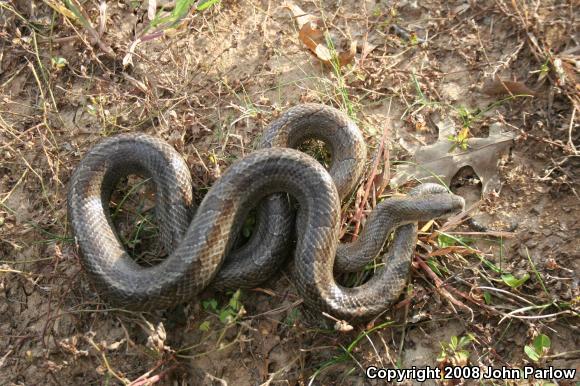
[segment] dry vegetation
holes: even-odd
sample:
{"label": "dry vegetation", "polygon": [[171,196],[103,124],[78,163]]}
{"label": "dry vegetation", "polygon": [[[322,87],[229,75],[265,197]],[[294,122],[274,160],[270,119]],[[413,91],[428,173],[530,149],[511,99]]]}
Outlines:
{"label": "dry vegetation", "polygon": [[[578,171],[579,65],[578,7],[571,1],[305,1],[296,3],[335,38],[337,51],[357,48],[349,63],[324,65],[299,41],[298,16],[275,0],[214,1],[181,16],[172,11],[184,1],[0,1],[0,385],[157,384],[365,384],[363,368],[461,364],[521,367],[527,364],[578,369],[580,354],[578,313],[579,231]],[[169,140],[189,163],[199,199],[232,161],[250,152],[266,125],[288,107],[307,101],[320,102],[341,108],[360,124],[372,154],[366,178],[344,212],[345,241],[360,228],[358,224],[379,199],[409,188],[410,182],[395,190],[388,183],[398,170],[395,161],[409,160],[415,147],[435,142],[442,121],[461,129],[449,140],[461,148],[472,137],[485,137],[498,124],[516,138],[510,151],[503,152],[499,166],[488,164],[486,171],[499,176],[502,189],[479,200],[481,186],[470,168],[462,168],[451,185],[468,198],[471,216],[489,228],[468,227],[461,219],[422,227],[408,289],[391,311],[369,324],[343,334],[312,322],[286,274],[260,288],[226,295],[208,290],[201,298],[174,310],[143,314],[110,308],[94,294],[82,272],[66,220],[67,181],[82,155],[101,138],[123,132],[143,131]],[[131,179],[111,203],[128,248],[138,257],[157,253],[150,186]],[[573,384],[569,381],[538,380],[537,384]],[[363,281],[360,275],[345,280]]]}

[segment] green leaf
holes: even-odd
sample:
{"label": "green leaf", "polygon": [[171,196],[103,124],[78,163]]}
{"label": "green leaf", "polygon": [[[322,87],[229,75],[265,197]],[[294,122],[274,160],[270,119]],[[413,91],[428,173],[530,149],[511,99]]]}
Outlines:
{"label": "green leaf", "polygon": [[543,334],[541,334],[535,338],[533,344],[536,351],[538,353],[541,355],[543,354],[545,349],[547,351],[550,347],[551,346],[551,342],[549,337]]}
{"label": "green leaf", "polygon": [[512,288],[517,288],[526,282],[529,278],[530,277],[528,273],[527,273],[522,277],[518,279],[511,274],[507,273],[509,274],[502,274],[501,277],[505,284]]}
{"label": "green leaf", "polygon": [[458,347],[460,349],[464,347],[470,343],[473,339],[472,340],[472,336],[467,335],[460,338],[462,339],[459,340]]}
{"label": "green leaf", "polygon": [[210,323],[209,321],[205,321],[199,326],[199,330],[207,332],[210,328]]}
{"label": "green leaf", "polygon": [[87,104],[86,107],[86,111],[91,115],[96,116],[97,114],[97,109],[94,105],[90,104]]}
{"label": "green leaf", "polygon": [[235,315],[231,309],[227,309],[227,308],[220,311],[219,316],[220,321],[224,324],[229,324],[233,322],[234,318]]}
{"label": "green leaf", "polygon": [[501,274],[503,271],[496,265],[490,261],[486,259],[482,256],[478,254],[476,254],[476,255],[481,261],[485,266],[492,270],[496,273]]}
{"label": "green leaf", "polygon": [[431,268],[431,270],[437,274],[437,276],[444,276],[439,268],[439,265],[437,261],[432,258],[430,258],[426,261],[427,265]]}
{"label": "green leaf", "polygon": [[486,304],[491,305],[491,295],[490,293],[485,291],[483,294],[483,297]]}
{"label": "green leaf", "polygon": [[460,364],[464,364],[468,361],[470,354],[468,351],[457,351],[455,355],[456,358]]}
{"label": "green leaf", "polygon": [[214,5],[218,4],[221,0],[203,0],[205,1],[201,1],[197,6],[197,11],[203,11],[213,6]]}
{"label": "green leaf", "polygon": [[457,140],[461,142],[466,141],[469,135],[469,129],[465,127],[464,128],[460,130],[459,134],[457,136]]}
{"label": "green leaf", "polygon": [[246,219],[242,228],[242,233],[245,238],[249,238],[251,235],[255,226],[255,216],[249,215]]}
{"label": "green leaf", "polygon": [[300,312],[297,308],[293,308],[286,317],[285,322],[288,326],[293,326],[296,321],[300,318]]}
{"label": "green leaf", "polygon": [[439,234],[437,240],[440,247],[443,248],[451,246],[455,246],[457,243],[457,241],[453,238],[447,235],[441,234]]}
{"label": "green leaf", "polygon": [[65,0],[64,2],[67,8],[71,11],[72,11],[75,16],[85,28],[90,28],[90,24],[87,20],[82,14],[80,10],[69,0]]}
{"label": "green leaf", "polygon": [[474,239],[466,237],[448,235],[448,234],[441,233],[438,237],[438,243],[440,247],[444,248],[444,247],[460,245],[467,247],[474,242]]}
{"label": "green leaf", "polygon": [[524,351],[528,357],[532,360],[536,362],[539,361],[540,357],[540,355],[536,352],[534,348],[528,345],[527,345],[524,347]]}
{"label": "green leaf", "polygon": [[458,340],[457,336],[452,336],[451,339],[450,347],[454,350],[457,349],[458,345]]}
{"label": "green leaf", "polygon": [[229,305],[233,310],[238,311],[241,307],[242,305],[240,301],[239,300],[241,294],[241,290],[238,289],[232,296],[229,302]]}
{"label": "green leaf", "polygon": [[156,18],[150,22],[151,26],[155,27],[165,23],[169,23],[169,27],[174,25],[185,16],[186,16],[195,1],[193,0],[177,0],[175,6],[170,15],[162,18],[154,17]]}
{"label": "green leaf", "polygon": [[51,63],[53,67],[53,68],[60,69],[65,67],[68,62],[65,58],[61,57],[52,57],[51,59]]}
{"label": "green leaf", "polygon": [[176,20],[180,19],[181,18],[186,15],[189,11],[194,2],[194,0],[177,0],[174,8],[171,14],[172,17]]}
{"label": "green leaf", "polygon": [[203,301],[202,304],[203,308],[207,311],[217,311],[218,302],[214,299],[210,299],[210,300]]}

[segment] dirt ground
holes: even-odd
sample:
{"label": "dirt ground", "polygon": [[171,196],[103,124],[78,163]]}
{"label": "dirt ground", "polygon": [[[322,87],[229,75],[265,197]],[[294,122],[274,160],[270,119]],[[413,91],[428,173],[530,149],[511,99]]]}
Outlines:
{"label": "dirt ground", "polygon": [[[580,370],[579,329],[580,213],[578,191],[579,60],[578,9],[571,1],[297,1],[293,4],[320,20],[340,51],[355,41],[356,53],[343,67],[322,64],[299,39],[299,18],[280,2],[265,0],[221,1],[204,10],[188,13],[182,20],[143,31],[149,24],[147,1],[8,1],[0,2],[0,384],[13,385],[149,385],[270,385],[357,385],[386,383],[364,379],[366,367],[402,368],[455,365],[555,368]],[[343,213],[345,240],[349,240],[358,208],[367,214],[380,198],[408,190],[413,181],[394,186],[403,161],[413,161],[413,152],[435,142],[445,121],[457,130],[454,138],[442,140],[461,146],[460,128],[469,128],[468,138],[487,137],[497,126],[514,137],[506,145],[489,144],[492,161],[479,158],[453,176],[451,188],[466,198],[472,217],[486,228],[455,219],[426,225],[420,235],[408,288],[390,311],[367,325],[355,325],[351,332],[339,332],[315,321],[325,318],[305,311],[288,275],[283,273],[255,289],[227,295],[208,290],[198,299],[173,309],[144,314],[111,308],[95,294],[82,271],[66,217],[67,182],[82,156],[102,138],[123,132],[145,132],[168,140],[184,157],[191,170],[198,200],[233,161],[252,151],[265,127],[285,110],[302,102],[318,102],[338,107],[357,121],[369,145],[367,176]],[[133,256],[157,255],[151,186],[131,177],[110,205],[121,214],[117,226]],[[580,380],[578,373],[574,380],[539,379],[535,380],[430,381],[426,384],[544,384],[571,385]],[[490,177],[499,182],[480,199],[482,187]],[[373,159],[382,160],[373,174]],[[361,201],[366,186],[372,194]]]}

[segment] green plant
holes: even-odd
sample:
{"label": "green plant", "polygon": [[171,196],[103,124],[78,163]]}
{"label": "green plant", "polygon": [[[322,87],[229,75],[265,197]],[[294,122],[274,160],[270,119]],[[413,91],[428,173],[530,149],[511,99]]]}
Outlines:
{"label": "green plant", "polygon": [[450,272],[445,266],[441,265],[437,259],[430,257],[430,258],[426,260],[426,263],[436,275],[442,277],[444,271],[446,274],[450,274]]}
{"label": "green plant", "polygon": [[550,64],[550,59],[548,58],[540,67],[538,70],[530,71],[530,73],[537,73],[539,74],[538,79],[538,81],[540,81],[546,77],[550,71],[550,67],[549,62]]}
{"label": "green plant", "polygon": [[525,354],[534,362],[539,362],[542,358],[546,356],[551,346],[551,342],[549,337],[543,334],[539,334],[534,340],[532,345],[525,345],[524,349]]}
{"label": "green plant", "polygon": [[518,278],[517,278],[513,275],[510,273],[505,273],[501,275],[501,277],[502,281],[511,288],[517,288],[524,284],[529,278],[530,277],[528,273],[525,273],[522,277]]}
{"label": "green plant", "polygon": [[483,297],[485,302],[487,305],[491,305],[492,303],[491,298],[491,294],[489,292],[485,291],[483,293]]}
{"label": "green plant", "polygon": [[363,331],[346,347],[340,346],[343,352],[341,355],[336,355],[331,359],[322,363],[314,373],[310,379],[308,385],[312,385],[318,375],[319,375],[326,369],[338,364],[343,363],[349,360],[357,360],[353,358],[353,351],[364,338],[369,336],[372,333],[390,326],[395,322],[387,321],[367,330]]}
{"label": "green plant", "polygon": [[440,248],[445,248],[447,247],[460,245],[466,247],[470,244],[474,242],[474,240],[470,238],[461,236],[456,236],[450,235],[443,233],[439,233],[437,240],[437,242]]}
{"label": "green plant", "polygon": [[456,366],[463,366],[467,364],[469,358],[470,352],[464,349],[472,342],[476,340],[475,336],[469,333],[468,334],[459,338],[456,336],[452,336],[449,343],[444,342],[440,342],[441,352],[436,360],[439,362],[450,362]]}
{"label": "green plant", "polygon": [[64,68],[68,63],[68,62],[65,58],[57,56],[58,57],[51,57],[51,65],[53,69],[53,70],[58,71]]}
{"label": "green plant", "polygon": [[158,13],[152,21],[151,19],[150,26],[152,27],[156,27],[166,23],[166,28],[170,28],[174,26],[190,12],[194,7],[196,11],[203,11],[209,8],[214,5],[218,4],[222,0],[205,0],[199,1],[197,5],[193,5],[198,1],[196,0],[177,0],[173,9],[168,16],[160,17]]}
{"label": "green plant", "polygon": [[469,148],[468,142],[469,134],[469,127],[463,127],[456,135],[451,134],[446,138],[453,143],[452,147],[450,148],[449,153],[453,152],[457,147],[464,151]]}
{"label": "green plant", "polygon": [[[437,107],[442,105],[439,102],[431,101],[423,92],[414,72],[412,75],[412,80],[417,96],[415,102],[409,106],[407,108],[404,112],[401,118],[405,118],[409,113],[411,116],[418,113],[422,110],[427,107]],[[413,110],[416,106],[417,108]]]}
{"label": "green plant", "polygon": [[535,273],[536,277],[542,288],[544,292],[547,296],[551,296],[547,289],[544,283],[540,274],[537,270],[535,265],[532,260],[527,247],[526,248],[526,252],[527,258],[531,266],[534,273]]}
{"label": "green plant", "polygon": [[288,314],[284,322],[287,326],[292,327],[294,326],[296,322],[300,319],[301,315],[301,314],[298,308],[293,308]]}
{"label": "green plant", "polygon": [[332,56],[330,62],[337,81],[336,89],[340,96],[340,104],[342,108],[347,114],[350,118],[356,119],[356,114],[355,107],[350,98],[349,93],[346,86],[346,82],[343,75],[342,70],[339,59],[339,54],[336,49],[332,40],[331,36],[327,33],[325,33],[325,37],[326,43],[329,48],[330,52]]}
{"label": "green plant", "polygon": [[[243,306],[240,300],[241,294],[241,289],[233,293],[228,303],[219,308],[217,299],[209,299],[202,302],[202,307],[206,311],[217,315],[221,323],[225,325],[229,325],[235,322],[239,316],[243,315]],[[210,327],[210,321],[205,321],[199,326],[200,330],[208,331]]]}

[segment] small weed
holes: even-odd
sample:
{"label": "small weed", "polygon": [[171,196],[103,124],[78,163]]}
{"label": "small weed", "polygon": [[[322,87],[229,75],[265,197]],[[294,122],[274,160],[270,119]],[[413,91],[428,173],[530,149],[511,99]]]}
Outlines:
{"label": "small weed", "polygon": [[515,289],[519,287],[525,283],[529,278],[530,277],[528,273],[524,274],[521,278],[517,278],[513,275],[510,273],[506,273],[501,275],[501,278],[503,282],[511,288]]}
{"label": "small weed", "polygon": [[549,62],[550,64],[550,59],[548,58],[540,67],[538,70],[530,71],[531,74],[538,73],[538,81],[540,81],[546,77],[549,73],[550,71],[550,67]]}
{"label": "small weed", "polygon": [[534,273],[535,273],[536,277],[542,288],[545,294],[548,296],[550,295],[539,272],[538,272],[534,263],[533,263],[531,258],[529,252],[528,248],[526,246],[526,252],[527,258],[531,266]]}
{"label": "small weed", "polygon": [[452,336],[449,343],[440,342],[441,348],[441,352],[436,360],[439,362],[449,362],[456,366],[463,366],[467,364],[470,356],[470,352],[464,349],[472,342],[477,341],[474,335],[468,334],[459,338],[456,336]]}
{"label": "small weed", "polygon": [[443,272],[450,275],[450,271],[444,266],[439,263],[436,259],[431,257],[426,262],[426,263],[431,269],[436,274],[441,277],[443,276]]}
{"label": "small weed", "polygon": [[51,57],[51,63],[53,70],[58,71],[64,68],[68,63],[68,62],[65,58],[61,57]]}
{"label": "small weed", "polygon": [[322,363],[314,373],[310,379],[308,385],[312,385],[318,375],[319,375],[325,370],[333,366],[347,361],[353,359],[352,352],[357,347],[361,340],[368,336],[372,333],[390,326],[395,322],[387,321],[368,330],[362,332],[346,347],[341,346],[343,353],[340,355],[335,356],[331,359]]}
{"label": "small weed", "polygon": [[314,158],[326,168],[328,169],[330,167],[331,155],[324,143],[324,142],[313,139],[308,139],[302,144],[297,148],[301,151],[310,155]]}
{"label": "small weed", "polygon": [[177,24],[194,9],[197,11],[203,11],[219,3],[221,0],[208,0],[202,1],[196,6],[193,5],[198,1],[194,0],[177,0],[174,7],[169,16],[160,17],[159,12],[150,23],[150,27],[157,27],[164,24],[166,29],[172,28]]}
{"label": "small weed", "polygon": [[[243,306],[240,300],[241,294],[241,290],[238,290],[233,293],[228,303],[219,308],[217,299],[210,299],[202,302],[202,306],[204,310],[213,314],[217,315],[220,321],[224,325],[229,325],[235,322],[244,312]],[[201,324],[199,328],[204,331],[208,331],[210,328],[210,321],[206,321]]]}
{"label": "small weed", "polygon": [[349,93],[347,89],[346,84],[339,61],[339,55],[329,34],[327,32],[325,35],[327,45],[332,55],[331,63],[333,71],[336,77],[337,81],[336,88],[340,97],[340,105],[342,110],[345,111],[350,118],[356,119],[356,110],[354,105],[350,98]]}
{"label": "small weed", "polygon": [[489,292],[485,291],[483,293],[483,297],[485,302],[487,305],[491,305],[492,303],[491,298],[491,294]]}
{"label": "small weed", "polygon": [[534,340],[532,345],[527,345],[523,348],[525,353],[533,362],[539,362],[542,358],[546,356],[551,346],[551,342],[548,336],[543,334],[539,334]]}
{"label": "small weed", "polygon": [[462,128],[459,133],[455,135],[451,134],[446,138],[453,143],[449,151],[449,153],[453,152],[456,148],[459,148],[464,151],[468,149],[469,147],[468,143],[469,133],[469,128],[467,127]]}
{"label": "small weed", "polygon": [[437,242],[440,248],[445,248],[447,247],[460,245],[463,246],[468,246],[475,241],[473,239],[466,237],[449,235],[444,233],[440,233],[437,238]]}
{"label": "small weed", "polygon": [[425,108],[442,106],[439,102],[431,101],[423,92],[414,72],[412,75],[412,80],[416,93],[417,97],[414,103],[407,107],[402,116],[401,119],[403,119],[408,115],[412,116],[418,113]]}
{"label": "small weed", "polygon": [[298,308],[293,308],[288,314],[284,322],[287,326],[292,327],[296,324],[297,321],[301,318],[301,314]]}

